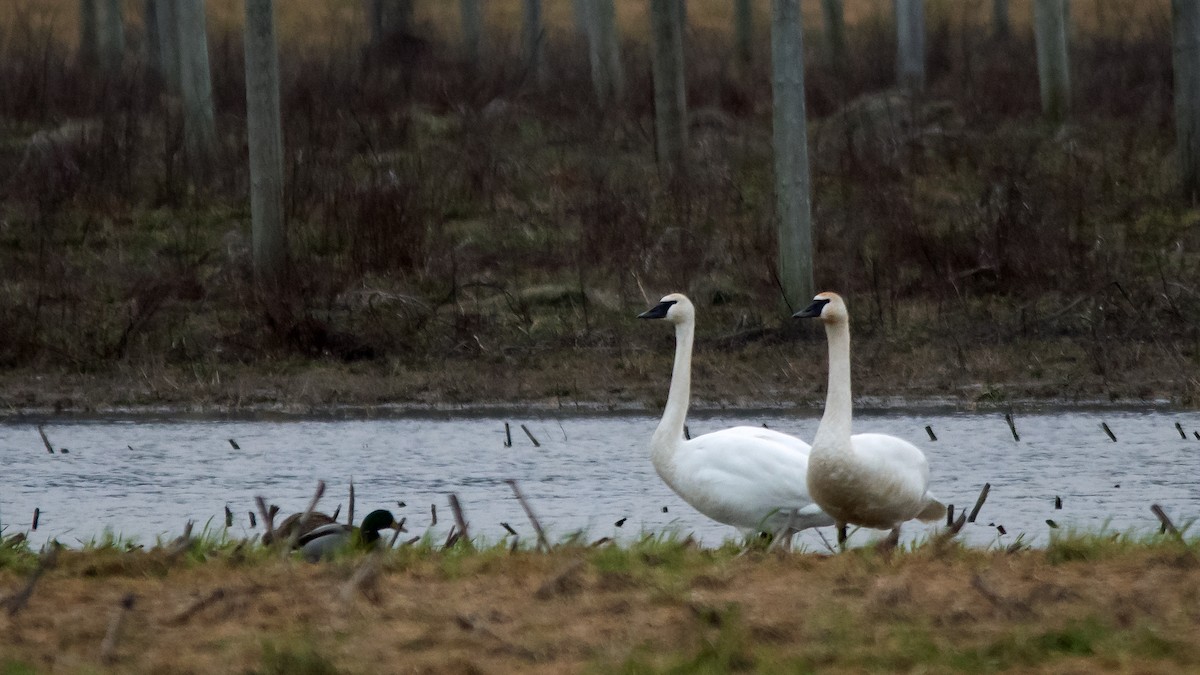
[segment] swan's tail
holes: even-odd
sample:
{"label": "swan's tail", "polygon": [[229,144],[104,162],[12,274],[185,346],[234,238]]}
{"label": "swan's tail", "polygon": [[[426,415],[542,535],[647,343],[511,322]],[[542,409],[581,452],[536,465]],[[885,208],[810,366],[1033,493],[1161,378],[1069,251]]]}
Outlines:
{"label": "swan's tail", "polygon": [[945,518],[947,511],[947,507],[934,497],[931,493],[927,493],[928,501],[922,511],[917,515],[917,519],[923,522],[934,522]]}

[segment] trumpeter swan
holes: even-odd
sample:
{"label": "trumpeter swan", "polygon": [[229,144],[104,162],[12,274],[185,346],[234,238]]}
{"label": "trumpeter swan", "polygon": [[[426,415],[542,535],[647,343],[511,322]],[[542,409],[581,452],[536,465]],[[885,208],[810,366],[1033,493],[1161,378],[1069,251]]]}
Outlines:
{"label": "trumpeter swan", "polygon": [[813,503],[806,488],[809,445],[791,436],[761,427],[740,426],[709,433],[687,440],[683,439],[685,418],[689,407],[691,362],[695,324],[695,308],[683,294],[669,294],[659,304],[637,316],[643,319],[665,319],[675,325],[676,347],[671,383],[663,417],[651,439],[651,460],[661,479],[687,503],[709,518],[748,531],[782,532],[786,527],[795,530],[830,525],[835,522]]}
{"label": "trumpeter swan", "polygon": [[819,317],[825,325],[829,352],[829,368],[826,406],[812,445],[807,476],[807,488],[818,505],[838,522],[839,542],[844,541],[844,525],[851,524],[872,528],[898,530],[901,523],[913,519],[932,522],[945,516],[946,508],[928,491],[929,467],[923,452],[911,443],[893,436],[873,433],[851,435],[852,417],[849,316],[843,299],[834,292],[817,294],[811,305],[795,314],[795,318]]}

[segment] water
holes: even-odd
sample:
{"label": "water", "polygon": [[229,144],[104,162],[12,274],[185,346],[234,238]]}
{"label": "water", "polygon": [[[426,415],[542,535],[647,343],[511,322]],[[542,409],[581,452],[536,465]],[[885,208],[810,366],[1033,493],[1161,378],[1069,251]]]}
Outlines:
{"label": "water", "polygon": [[[515,478],[553,539],[583,528],[591,539],[608,536],[625,539],[673,528],[714,546],[739,534],[696,513],[660,482],[650,463],[646,444],[658,420],[650,415],[537,417],[527,412],[493,417],[466,414],[386,419],[258,421],[130,418],[46,423],[46,430],[55,447],[68,447],[69,454],[47,454],[32,422],[0,423],[0,518],[5,532],[28,531],[34,509],[41,508],[39,529],[29,534],[36,545],[52,537],[70,546],[98,538],[105,530],[146,543],[180,534],[187,520],[222,528],[226,504],[236,514],[231,536],[253,536],[247,514],[260,494],[287,513],[303,510],[320,478],[330,486],[320,507],[329,513],[341,502],[344,515],[349,481],[354,478],[359,516],[374,507],[390,508],[414,534],[422,534],[431,524],[431,504],[438,507],[437,537],[444,537],[453,521],[446,496],[458,494],[474,536],[501,539],[505,521],[527,538],[533,530],[505,480]],[[1148,506],[1159,502],[1180,524],[1200,514],[1200,442],[1191,433],[1200,427],[1200,414],[1189,412],[1104,410],[1018,414],[1015,420],[1021,439],[1015,442],[1001,413],[892,412],[856,414],[855,431],[882,431],[908,439],[924,449],[933,472],[932,488],[943,501],[969,510],[985,481],[993,486],[977,522],[964,529],[965,540],[980,546],[1011,543],[1020,534],[1032,545],[1046,544],[1050,518],[1063,528],[1150,532],[1158,525]],[[818,423],[818,413],[788,414],[772,411],[692,415],[689,423],[693,435],[738,424],[762,424],[811,440]],[[821,538],[808,530],[798,542],[811,549],[824,549]],[[932,527],[913,523],[905,526],[905,539],[924,536]],[[513,448],[503,447],[505,419],[512,423]],[[850,541],[862,544],[880,533],[861,530]],[[524,422],[542,445],[536,449],[519,427]],[[1100,428],[1105,421],[1119,439],[1114,443]],[[1181,440],[1174,423],[1181,422],[1189,437]],[[931,425],[939,440],[930,442],[924,426]],[[1063,510],[1053,508],[1056,495],[1063,499]]]}

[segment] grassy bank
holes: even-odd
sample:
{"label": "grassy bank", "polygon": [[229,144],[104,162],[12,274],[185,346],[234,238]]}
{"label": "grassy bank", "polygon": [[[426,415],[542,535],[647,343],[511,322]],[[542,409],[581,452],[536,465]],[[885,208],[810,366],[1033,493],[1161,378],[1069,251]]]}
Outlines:
{"label": "grassy bank", "polygon": [[[663,181],[655,168],[651,87],[642,3],[621,2],[628,95],[602,108],[592,98],[587,59],[562,6],[548,16],[552,86],[540,91],[525,80],[517,47],[517,2],[489,3],[486,65],[476,73],[462,60],[452,3],[420,3],[417,35],[395,36],[396,50],[367,59],[361,4],[296,3],[279,6],[291,280],[285,296],[264,301],[251,284],[239,4],[211,2],[209,30],[220,147],[213,180],[190,181],[184,160],[178,101],[151,78],[131,20],[129,57],[121,77],[106,79],[75,56],[75,2],[6,0],[6,37],[0,44],[0,131],[0,404],[8,408],[100,408],[113,405],[370,404],[381,401],[430,405],[489,402],[648,403],[660,398],[671,338],[630,318],[668,291],[687,291],[700,310],[700,396],[716,403],[818,401],[820,338],[791,326],[776,287],[767,27],[761,2],[752,67],[734,69],[727,2],[693,2],[687,50],[692,168],[685,181]],[[968,404],[1028,397],[1079,400],[1196,399],[1200,336],[1196,212],[1175,195],[1168,5],[1130,1],[1075,7],[1072,50],[1075,114],[1061,129],[1040,120],[1032,37],[1021,19],[1028,5],[1013,2],[1016,31],[1005,41],[992,38],[983,3],[929,3],[929,89],[917,99],[893,91],[891,19],[868,2],[847,2],[849,65],[837,71],[826,57],[816,14],[809,16],[807,79],[818,285],[847,295],[855,322],[855,374],[862,394],[946,398]]]}
{"label": "grassy bank", "polygon": [[[350,557],[319,565],[284,560],[256,545],[201,543],[128,552],[118,544],[60,553],[17,614],[1,613],[0,673],[56,672],[547,672],[639,673],[658,672],[1191,672],[1200,667],[1197,604],[1200,599],[1200,548],[1167,537],[1133,540],[1117,535],[1058,536],[1045,550],[985,551],[930,545],[889,554],[859,549],[836,555],[770,552],[731,545],[702,551],[681,540],[654,536],[626,547],[561,545],[549,553],[510,549],[504,543],[479,549],[420,544],[395,550],[378,559]],[[34,554],[0,548],[0,592],[22,589],[37,563]],[[134,597],[113,646],[101,648],[124,597]]]}

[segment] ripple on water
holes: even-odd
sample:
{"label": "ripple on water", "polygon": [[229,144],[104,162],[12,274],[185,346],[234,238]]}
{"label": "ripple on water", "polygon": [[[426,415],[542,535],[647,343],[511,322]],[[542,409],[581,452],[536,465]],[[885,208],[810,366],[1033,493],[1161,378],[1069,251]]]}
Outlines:
{"label": "ripple on water", "polygon": [[[738,534],[699,515],[661,484],[650,463],[646,444],[658,420],[646,415],[513,419],[513,447],[503,447],[503,418],[439,415],[437,419],[249,421],[195,420],[50,422],[46,429],[56,447],[70,447],[68,455],[45,453],[34,424],[0,424],[0,521],[7,532],[27,530],[35,507],[43,509],[34,542],[57,536],[66,543],[99,537],[107,528],[145,542],[179,533],[186,521],[223,523],[226,504],[235,512],[234,536],[251,535],[247,515],[259,494],[288,512],[304,509],[319,478],[329,484],[322,506],[328,512],[347,501],[349,481],[354,479],[358,514],[377,506],[391,508],[417,534],[431,523],[430,503],[443,512],[434,534],[444,534],[452,521],[446,497],[457,493],[475,534],[499,539],[504,521],[526,535],[531,528],[505,480],[517,479],[542,523],[558,537],[585,527],[590,536],[630,537],[670,529],[692,533],[709,545]],[[1200,464],[1200,440],[1181,439],[1174,425],[1200,429],[1200,414],[1170,411],[1057,411],[1019,415],[1014,419],[1022,440],[1015,443],[1002,413],[892,412],[856,415],[856,431],[881,431],[901,436],[923,448],[930,460],[936,494],[959,509],[970,509],[984,481],[993,486],[977,522],[964,531],[973,545],[1007,544],[1023,533],[1027,542],[1045,544],[1048,518],[1066,528],[1151,531],[1158,524],[1148,507],[1157,501],[1181,523],[1200,514],[1200,492],[1192,489]],[[816,429],[819,415],[726,411],[693,415],[689,423],[693,435],[737,424],[762,424],[809,440]],[[519,431],[523,420],[542,444],[536,449]],[[914,524],[905,528],[906,540],[924,535],[930,528]],[[811,548],[824,548],[819,536],[806,532],[802,542]],[[1118,439],[1114,444],[1100,427],[1106,421]],[[932,426],[939,440],[930,442],[924,426]],[[1063,510],[1054,509],[1055,496],[1063,498]]]}

